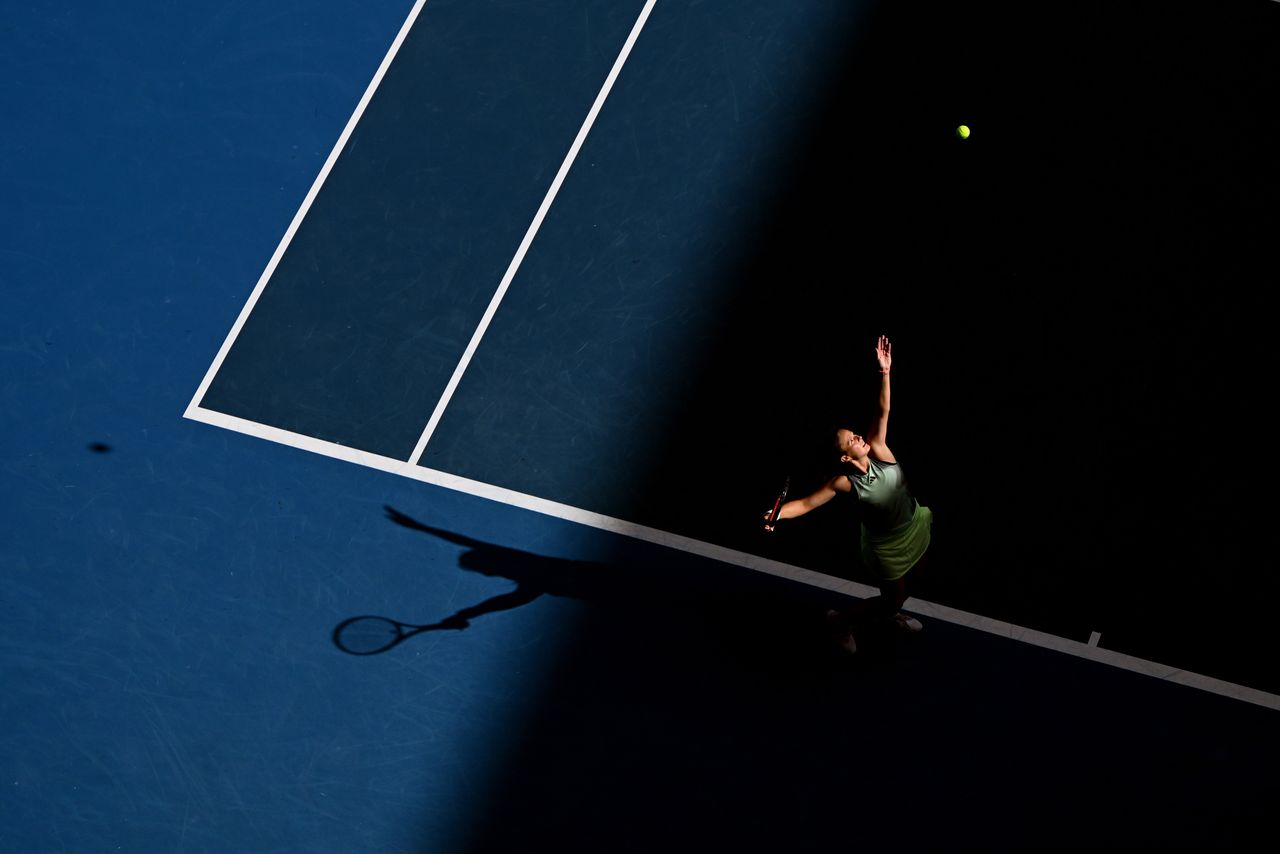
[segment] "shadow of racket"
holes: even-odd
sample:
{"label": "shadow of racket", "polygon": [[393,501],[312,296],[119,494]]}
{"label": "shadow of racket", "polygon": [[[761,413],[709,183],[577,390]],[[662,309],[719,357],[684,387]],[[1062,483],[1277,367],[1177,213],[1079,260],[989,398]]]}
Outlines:
{"label": "shadow of racket", "polygon": [[345,620],[334,628],[332,637],[335,645],[348,654],[362,656],[377,654],[388,651],[410,637],[433,630],[464,630],[469,624],[467,620],[459,618],[450,618],[438,623],[426,625],[411,625],[380,616],[367,615],[354,617]]}

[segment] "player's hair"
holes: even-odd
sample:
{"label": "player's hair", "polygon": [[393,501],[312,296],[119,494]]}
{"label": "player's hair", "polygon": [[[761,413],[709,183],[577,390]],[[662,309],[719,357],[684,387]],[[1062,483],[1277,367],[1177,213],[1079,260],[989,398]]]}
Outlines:
{"label": "player's hair", "polygon": [[842,460],[844,454],[839,442],[838,434],[840,430],[851,429],[841,424],[831,424],[826,428],[825,435],[826,456],[839,471],[850,465]]}

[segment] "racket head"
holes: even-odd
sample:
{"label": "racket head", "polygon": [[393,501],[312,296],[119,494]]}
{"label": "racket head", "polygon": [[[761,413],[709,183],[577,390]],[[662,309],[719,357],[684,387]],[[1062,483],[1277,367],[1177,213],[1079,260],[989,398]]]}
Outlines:
{"label": "racket head", "polygon": [[333,632],[333,642],[342,650],[352,655],[371,655],[387,651],[405,639],[415,627],[410,627],[385,617],[368,615],[349,618],[336,626]]}

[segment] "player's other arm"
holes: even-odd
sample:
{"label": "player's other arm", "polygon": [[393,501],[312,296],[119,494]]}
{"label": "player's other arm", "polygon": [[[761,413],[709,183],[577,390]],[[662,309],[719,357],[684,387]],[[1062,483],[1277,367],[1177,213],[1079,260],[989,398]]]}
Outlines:
{"label": "player's other arm", "polygon": [[801,498],[784,503],[779,510],[778,521],[797,517],[805,514],[827,503],[839,492],[849,492],[851,487],[847,479],[842,474],[824,484],[811,494]]}
{"label": "player's other arm", "polygon": [[891,344],[886,336],[880,336],[877,345],[876,352],[881,378],[877,415],[868,432],[866,440],[876,458],[885,462],[897,462],[887,445],[887,431],[889,418],[891,395],[890,372],[892,358]]}

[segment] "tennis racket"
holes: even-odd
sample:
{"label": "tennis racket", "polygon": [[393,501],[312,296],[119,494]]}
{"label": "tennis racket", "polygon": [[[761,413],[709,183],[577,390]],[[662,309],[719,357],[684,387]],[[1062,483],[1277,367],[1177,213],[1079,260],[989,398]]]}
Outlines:
{"label": "tennis racket", "polygon": [[412,625],[378,616],[357,616],[343,621],[333,630],[333,642],[343,651],[353,655],[371,655],[387,651],[412,636],[427,631],[438,629],[459,629],[467,627],[467,620],[459,618],[451,618],[439,623],[427,625]]}
{"label": "tennis racket", "polygon": [[781,507],[785,503],[789,488],[790,481],[789,476],[785,480],[784,485],[777,497],[772,510],[768,513],[765,525],[765,531],[770,532],[775,530]]}

